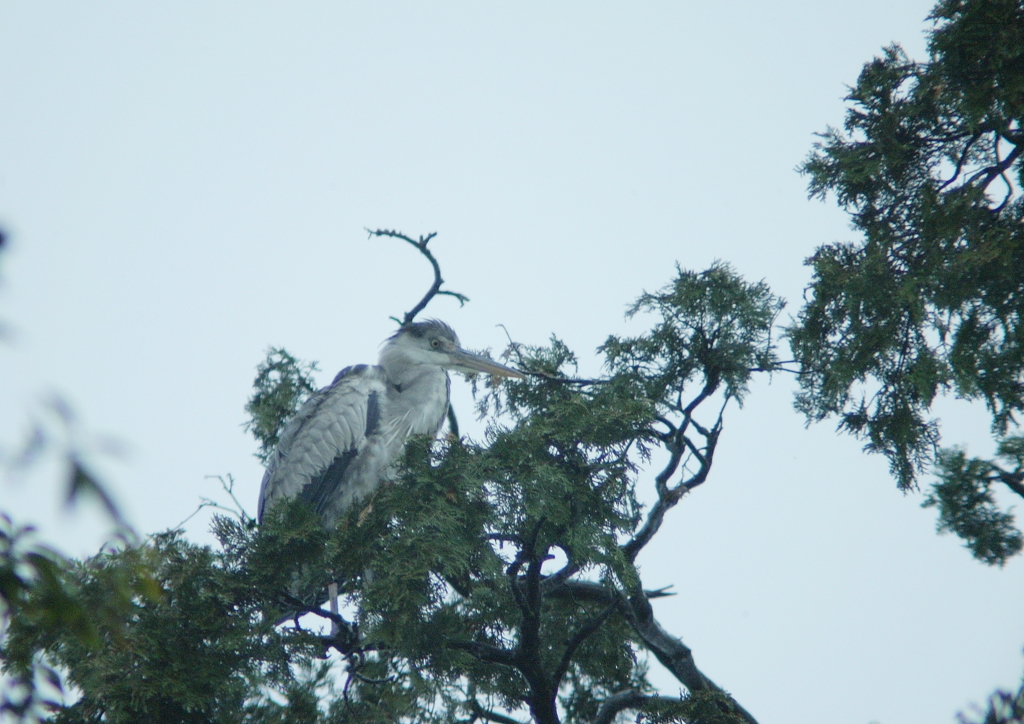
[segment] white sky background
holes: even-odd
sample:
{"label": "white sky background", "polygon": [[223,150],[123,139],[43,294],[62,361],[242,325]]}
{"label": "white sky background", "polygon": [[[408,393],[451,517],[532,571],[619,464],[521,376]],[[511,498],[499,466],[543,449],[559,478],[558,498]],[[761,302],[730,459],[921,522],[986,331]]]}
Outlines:
{"label": "white sky background", "polygon": [[[675,262],[699,270],[721,257],[750,280],[764,279],[796,309],[809,276],[802,262],[818,244],[853,237],[835,204],[810,202],[795,168],[825,125],[842,123],[844,87],[882,46],[897,39],[917,58],[930,2],[678,3],[303,3],[64,3],[0,1],[0,223],[12,238],[0,272],[0,318],[15,331],[0,352],[0,443],[10,454],[54,391],[70,401],[86,432],[120,439],[128,452],[100,466],[138,531],[173,527],[219,488],[204,476],[231,472],[250,511],[255,510],[261,469],[241,425],[255,367],[271,343],[321,363],[321,384],[347,363],[371,362],[397,316],[417,302],[431,280],[427,263],[397,241],[367,240],[363,227],[392,227],[414,235],[438,230],[433,246],[450,287],[473,300],[465,308],[441,298],[427,312],[451,323],[469,348],[504,348],[504,323],[517,341],[541,344],[554,331],[582,356],[584,373],[598,371],[591,352],[609,333],[626,331],[621,312],[636,295],[669,282]],[[912,724],[945,721],[998,686],[1015,687],[1023,667],[1022,559],[996,571],[974,561],[954,537],[934,535],[935,512],[898,493],[882,459],[870,458],[827,423],[807,429],[792,408],[792,380],[758,381],[744,409],[731,409],[710,481],[680,504],[641,560],[648,587],[674,585],[679,595],[656,602],[658,619],[693,648],[699,666],[765,724]],[[108,526],[92,506],[63,514],[52,464],[24,479],[0,481],[0,505],[73,555],[93,552]],[[988,453],[985,414],[950,404],[943,409],[947,444],[973,441],[972,453]],[[455,404],[464,428],[472,429],[468,385],[457,379]],[[204,516],[187,525],[195,540],[209,540]],[[660,669],[653,677],[670,694],[679,687]]]}

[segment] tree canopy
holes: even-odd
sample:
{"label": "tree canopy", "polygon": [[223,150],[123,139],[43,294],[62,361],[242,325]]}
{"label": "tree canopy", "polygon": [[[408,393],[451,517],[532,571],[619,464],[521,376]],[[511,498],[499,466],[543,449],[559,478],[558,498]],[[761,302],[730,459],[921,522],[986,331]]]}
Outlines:
{"label": "tree canopy", "polygon": [[[801,168],[809,178],[811,196],[835,195],[861,239],[821,246],[809,260],[814,277],[789,339],[802,370],[797,406],[813,421],[838,416],[840,428],[865,440],[867,450],[884,454],[901,489],[914,489],[922,472],[933,464],[939,476],[926,503],[939,508],[940,528],[960,535],[978,559],[999,564],[1022,549],[1022,538],[1010,513],[1000,509],[991,491],[998,483],[1024,497],[1017,419],[1024,406],[1024,198],[1021,194],[1024,168],[1024,9],[1017,0],[941,0],[932,13],[927,62],[912,61],[897,44],[866,65],[850,91],[844,128],[829,128]],[[938,452],[939,422],[931,417],[932,404],[941,393],[985,403],[998,449],[996,459],[967,458],[963,452]]]}
{"label": "tree canopy", "polygon": [[[753,375],[781,369],[772,336],[782,304],[763,283],[749,283],[723,262],[701,272],[679,269],[663,289],[641,295],[628,312],[648,323],[646,333],[609,337],[598,350],[604,370],[596,378],[579,378],[576,353],[555,336],[545,344],[511,344],[505,353],[528,379],[476,386],[478,412],[486,427],[478,439],[454,433],[441,440],[413,439],[397,476],[328,531],[303,501],[276,506],[260,526],[240,507],[214,516],[215,546],[197,545],[175,529],[140,539],[128,533],[86,561],[67,561],[6,518],[0,518],[0,657],[7,680],[0,712],[20,719],[65,722],[461,722],[611,723],[627,715],[638,722],[755,722],[738,700],[702,672],[692,651],[655,619],[651,601],[671,592],[646,589],[636,560],[683,497],[708,481],[729,408],[743,400]],[[812,421],[831,418],[887,458],[900,489],[913,489],[931,465],[937,476],[924,502],[939,509],[939,529],[960,535],[978,559],[1000,565],[1024,546],[1011,512],[999,507],[996,485],[1024,497],[1024,442],[1016,423],[1024,405],[1021,315],[1024,292],[1024,144],[1024,8],[1015,0],[942,0],[933,12],[928,61],[913,61],[895,44],[866,66],[851,92],[845,125],[826,132],[803,166],[813,196],[833,195],[849,211],[858,241],[823,245],[808,261],[814,273],[805,304],[786,333],[800,366],[798,406]],[[247,424],[265,461],[283,425],[312,391],[314,366],[274,347],[257,369]],[[996,451],[991,459],[970,457],[960,448],[942,449],[932,405],[942,393],[980,401],[990,413]],[[446,289],[425,238],[378,230],[415,246],[433,266],[435,282],[417,305],[395,322],[408,323],[438,294],[467,299]],[[993,696],[985,722],[1019,722],[1023,690]],[[103,488],[70,450],[69,491],[103,495]],[[674,675],[686,693],[655,691],[646,674],[650,656]],[[338,613],[323,606],[329,583],[338,584],[343,604]]]}
{"label": "tree canopy", "polygon": [[[739,703],[700,671],[689,648],[658,624],[649,601],[668,592],[645,590],[635,560],[682,497],[708,480],[729,402],[742,400],[752,375],[777,365],[771,330],[782,304],[763,283],[747,283],[724,263],[699,273],[681,269],[664,289],[642,295],[628,312],[650,322],[649,332],[632,337],[609,336],[601,348],[605,374],[591,380],[577,377],[575,354],[557,337],[544,345],[512,344],[506,353],[529,377],[477,387],[478,413],[486,424],[483,438],[412,439],[399,478],[356,507],[330,532],[301,499],[273,508],[259,527],[242,509],[214,518],[218,547],[195,545],[172,530],[135,545],[120,545],[62,569],[62,585],[77,592],[87,606],[103,607],[111,579],[133,593],[86,638],[26,616],[11,619],[3,657],[7,672],[29,683],[37,664],[60,673],[77,698],[54,715],[58,722],[210,721],[396,722],[512,721],[609,723],[628,710],[643,721],[754,722]],[[249,406],[250,428],[266,455],[282,426],[312,390],[311,366],[274,347],[259,368]],[[688,691],[682,696],[657,693],[646,679],[646,651],[662,662]],[[344,606],[337,615],[323,607],[325,588],[337,582]],[[658,448],[668,460],[652,477],[643,475]],[[653,485],[654,504],[645,510],[637,496],[642,485]],[[29,607],[42,591],[30,588],[21,594]],[[427,298],[443,291],[435,261],[435,284]],[[333,623],[329,635],[309,620]],[[145,580],[155,581],[157,591],[145,595]]]}

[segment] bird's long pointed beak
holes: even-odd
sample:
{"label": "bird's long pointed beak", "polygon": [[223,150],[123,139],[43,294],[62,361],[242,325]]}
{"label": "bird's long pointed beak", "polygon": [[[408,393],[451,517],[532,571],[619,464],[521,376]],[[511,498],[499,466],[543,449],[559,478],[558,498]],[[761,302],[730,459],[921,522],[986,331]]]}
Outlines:
{"label": "bird's long pointed beak", "polygon": [[481,372],[495,376],[508,377],[522,379],[526,376],[518,371],[500,364],[480,355],[469,352],[457,347],[453,352],[449,352],[450,367],[459,371],[468,372]]}

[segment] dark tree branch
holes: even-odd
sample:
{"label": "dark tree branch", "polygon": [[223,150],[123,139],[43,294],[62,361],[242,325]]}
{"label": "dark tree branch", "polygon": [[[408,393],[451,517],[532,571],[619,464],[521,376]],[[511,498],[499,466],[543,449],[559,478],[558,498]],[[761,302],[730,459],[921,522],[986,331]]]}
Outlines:
{"label": "dark tree branch", "polygon": [[994,179],[1003,175],[1021,155],[1024,150],[1024,146],[1018,145],[1008,154],[1006,158],[992,166],[981,169],[973,174],[970,178],[967,183],[972,183],[978,179],[983,177],[981,184],[982,189],[986,188]]}
{"label": "dark tree branch", "polygon": [[707,466],[707,461],[705,455],[700,452],[700,450],[692,440],[688,436],[683,439],[686,447],[690,452],[698,461],[701,467],[702,468]]}
{"label": "dark tree branch", "polygon": [[518,546],[523,546],[524,544],[523,539],[519,536],[515,534],[490,533],[483,536],[488,540],[503,542],[508,542]]}
{"label": "dark tree branch", "polygon": [[306,614],[312,614],[328,620],[337,628],[333,636],[319,636],[325,647],[334,647],[342,654],[347,656],[360,649],[361,638],[357,624],[348,621],[341,615],[317,606],[308,606],[296,598],[285,594],[284,599],[289,606],[294,606],[293,610],[276,621],[275,626],[290,620],[294,622],[296,630],[303,630],[299,622],[299,618]]}
{"label": "dark tree branch", "polygon": [[566,565],[553,574],[543,577],[541,583],[542,587],[547,587],[561,581],[567,580],[572,576],[579,572],[581,566],[576,560],[571,550],[564,546],[559,546],[566,555]]}
{"label": "dark tree branch", "polygon": [[724,706],[730,707],[734,713],[749,724],[756,724],[756,720],[727,693],[701,672],[695,663],[692,651],[678,638],[665,631],[654,617],[649,600],[651,592],[644,591],[628,598],[620,592],[610,589],[599,583],[580,581],[567,581],[558,588],[552,590],[551,595],[564,595],[576,599],[607,603],[616,602],[618,610],[638,635],[646,648],[691,692],[712,691],[725,696]]}
{"label": "dark tree branch", "polygon": [[678,704],[681,700],[673,698],[654,695],[645,695],[634,689],[629,689],[609,696],[601,705],[592,724],[612,724],[617,714],[627,709],[636,709],[653,702]]}
{"label": "dark tree branch", "polygon": [[[730,398],[728,394],[715,424],[709,431],[693,420],[693,414],[699,405],[713,395],[719,385],[718,379],[714,377],[706,380],[701,392],[682,409],[683,421],[664,444],[670,455],[670,460],[654,480],[659,499],[652,507],[643,525],[633,538],[621,547],[628,560],[632,561],[659,530],[665,515],[681,498],[685,493],[703,483],[709,474],[718,438],[722,428],[723,412]],[[694,474],[674,487],[670,487],[668,482],[677,471],[687,450],[697,458],[700,466]],[[703,453],[685,433],[690,426],[705,438]]]}
{"label": "dark tree branch", "polygon": [[653,415],[655,421],[665,425],[668,431],[662,433],[654,430],[654,434],[664,441],[668,442],[677,430],[676,426],[667,418],[661,415]]}
{"label": "dark tree branch", "polygon": [[1024,472],[1010,473],[999,469],[995,469],[994,478],[1003,483],[1019,496],[1024,497]]}
{"label": "dark tree branch", "polygon": [[519,607],[524,617],[527,615],[529,606],[527,599],[523,592],[519,576],[519,572],[529,559],[532,548],[536,541],[536,535],[539,531],[539,527],[535,527],[531,539],[523,541],[516,536],[514,541],[519,547],[519,551],[513,561],[506,570],[514,600]]}
{"label": "dark tree branch", "polygon": [[646,646],[669,671],[692,692],[711,691],[724,695],[726,699],[721,706],[731,708],[733,712],[749,724],[757,724],[755,719],[734,699],[700,671],[696,664],[691,650],[678,638],[665,631],[653,616],[653,610],[647,597],[643,595],[629,597],[626,613],[627,618]]}
{"label": "dark tree branch", "polygon": [[405,241],[413,246],[428,259],[434,270],[434,281],[429,290],[415,307],[404,315],[402,320],[394,319],[403,326],[410,324],[435,296],[440,295],[452,296],[460,302],[461,307],[469,298],[459,293],[440,289],[444,282],[441,276],[439,264],[428,247],[428,243],[436,236],[436,231],[421,237],[416,240],[396,230],[379,229],[375,230],[366,229],[370,237],[389,237]]}
{"label": "dark tree branch", "polygon": [[566,644],[566,648],[552,678],[556,691],[567,671],[573,657],[581,644],[600,627],[617,608],[617,602],[613,601],[596,616],[587,621]]}
{"label": "dark tree branch", "polygon": [[[519,543],[520,549],[515,559],[506,570],[513,596],[523,615],[524,624],[535,617],[539,627],[540,587],[541,576],[540,571],[541,564],[550,557],[538,556],[535,550],[540,531],[547,519],[542,517],[535,525],[525,542],[517,536],[504,537],[493,534],[487,536]],[[519,573],[524,564],[528,564],[524,580],[520,581]],[[526,593],[524,593],[521,583],[525,583]],[[521,640],[520,647],[524,646]]]}
{"label": "dark tree branch", "polygon": [[[607,605],[616,599],[608,588],[599,583],[587,581],[555,581],[552,577],[543,582],[543,593],[545,597],[560,598],[569,598],[576,602],[589,602]],[[666,597],[677,595],[666,588],[651,590],[644,590],[644,595],[651,599]]]}
{"label": "dark tree branch", "polygon": [[755,367],[747,368],[747,371],[751,373],[762,372],[783,372],[793,374],[798,376],[809,374],[808,372],[798,369],[792,369],[782,366],[787,363],[777,363],[779,364],[768,367]]}
{"label": "dark tree branch", "polygon": [[499,724],[522,724],[522,722],[507,716],[485,709],[474,699],[469,702],[470,711],[476,719],[481,719]]}
{"label": "dark tree branch", "polygon": [[656,490],[661,498],[668,493],[668,482],[675,473],[678,468],[686,447],[682,444],[683,434],[683,430],[676,429],[666,442],[666,447],[670,453],[670,460],[655,478]]}
{"label": "dark tree branch", "polygon": [[[670,508],[674,506],[686,491],[685,487],[681,485],[671,489],[667,488],[664,483],[659,482],[658,492],[659,496],[658,500],[652,507],[643,525],[633,538],[621,546],[622,550],[629,561],[634,561],[639,553],[659,530],[665,515]],[[669,471],[674,472],[678,466],[682,456],[682,448],[677,448],[672,450],[669,466],[662,472]],[[702,468],[694,478],[701,477],[700,482],[706,477],[706,471]]]}
{"label": "dark tree branch", "polygon": [[[505,663],[519,671],[526,680],[529,690],[524,698],[537,724],[558,724],[556,704],[557,682],[545,675],[541,653],[541,610],[543,601],[541,568],[544,562],[553,557],[537,551],[537,543],[546,518],[542,517],[536,522],[525,541],[521,541],[519,553],[506,571],[511,592],[521,614],[518,645],[513,653],[498,649],[507,660],[494,663]],[[520,577],[520,572],[525,564],[526,572]]]}
{"label": "dark tree branch", "polygon": [[[542,580],[541,569],[544,562],[549,559],[546,547],[542,555],[537,549],[538,537],[547,518],[538,519],[525,545],[516,560],[528,561],[525,577],[525,594],[520,593],[522,618],[520,629],[520,638],[516,653],[517,667],[527,681],[530,690],[527,699],[531,713],[538,724],[559,724],[556,706],[557,680],[545,675],[541,653],[542,644],[541,637]],[[518,568],[510,567],[513,589],[518,588]]]}
{"label": "dark tree branch", "polygon": [[974,133],[965,145],[958,161],[954,172],[950,179],[946,181],[939,186],[938,191],[940,192],[956,181],[960,175],[969,153],[974,144],[981,138],[983,132],[979,131]]}
{"label": "dark tree branch", "polygon": [[517,658],[514,652],[498,647],[478,642],[449,642],[447,645],[452,648],[465,651],[481,661],[498,664],[504,666],[518,669],[517,662]]}
{"label": "dark tree branch", "polygon": [[645,702],[647,697],[634,689],[629,689],[609,696],[601,705],[592,724],[612,724],[617,714],[624,710],[634,708]]}
{"label": "dark tree branch", "polygon": [[368,677],[360,673],[356,669],[350,672],[351,677],[357,679],[362,682],[373,685],[381,685],[393,682],[396,678],[392,676],[381,678],[374,678]]}
{"label": "dark tree branch", "polygon": [[541,570],[543,562],[552,558],[547,552],[546,547],[543,554],[539,554],[537,550],[537,542],[541,530],[547,519],[543,516],[537,522],[527,542],[529,553],[529,563],[526,574],[527,586],[527,600],[531,616],[536,618],[537,634],[539,635],[540,614],[541,604],[540,583],[542,579]]}
{"label": "dark tree branch", "polygon": [[[997,214],[1001,212],[1013,197],[1014,189],[1012,182],[1007,176],[1006,171],[1010,166],[1006,165],[1000,173],[999,176],[1003,181],[1006,186],[1007,191],[1003,201],[994,211]],[[994,142],[994,152],[997,160],[1001,168],[1003,163],[999,158],[999,136]],[[1014,152],[1018,152],[1021,148],[1020,144],[1015,144],[1007,139],[1014,147]],[[1014,154],[1011,151],[1011,156]]]}
{"label": "dark tree branch", "polygon": [[562,377],[543,372],[527,370],[522,370],[527,374],[531,376],[541,378],[553,382],[565,384],[570,384],[584,386],[591,386],[607,384],[610,381],[606,379],[594,379],[572,378]]}
{"label": "dark tree branch", "polygon": [[1017,146],[1024,144],[1024,133],[1016,132],[1008,128],[998,133],[1002,138],[1012,145]]}
{"label": "dark tree branch", "polygon": [[703,452],[699,451],[687,437],[687,445],[692,448],[693,455],[700,461],[701,465],[696,474],[677,487],[683,490],[684,494],[705,482],[712,466],[718,440],[722,430],[725,409],[730,399],[726,397],[717,417],[715,424],[710,430],[706,430],[694,423],[700,433],[705,439]]}
{"label": "dark tree branch", "polygon": [[720,382],[716,374],[707,379],[700,393],[684,408],[683,412],[685,417],[688,421],[692,419],[692,415],[695,410],[718,389]]}

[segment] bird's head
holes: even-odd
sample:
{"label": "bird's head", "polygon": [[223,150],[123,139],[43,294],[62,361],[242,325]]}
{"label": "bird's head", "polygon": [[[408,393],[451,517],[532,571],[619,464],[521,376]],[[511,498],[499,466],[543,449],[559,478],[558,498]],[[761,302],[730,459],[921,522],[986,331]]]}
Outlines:
{"label": "bird's head", "polygon": [[468,373],[480,372],[496,376],[520,378],[526,377],[522,373],[482,356],[462,349],[456,334],[450,326],[438,320],[427,320],[406,325],[385,342],[381,354],[381,364],[386,367],[390,364],[427,365]]}

